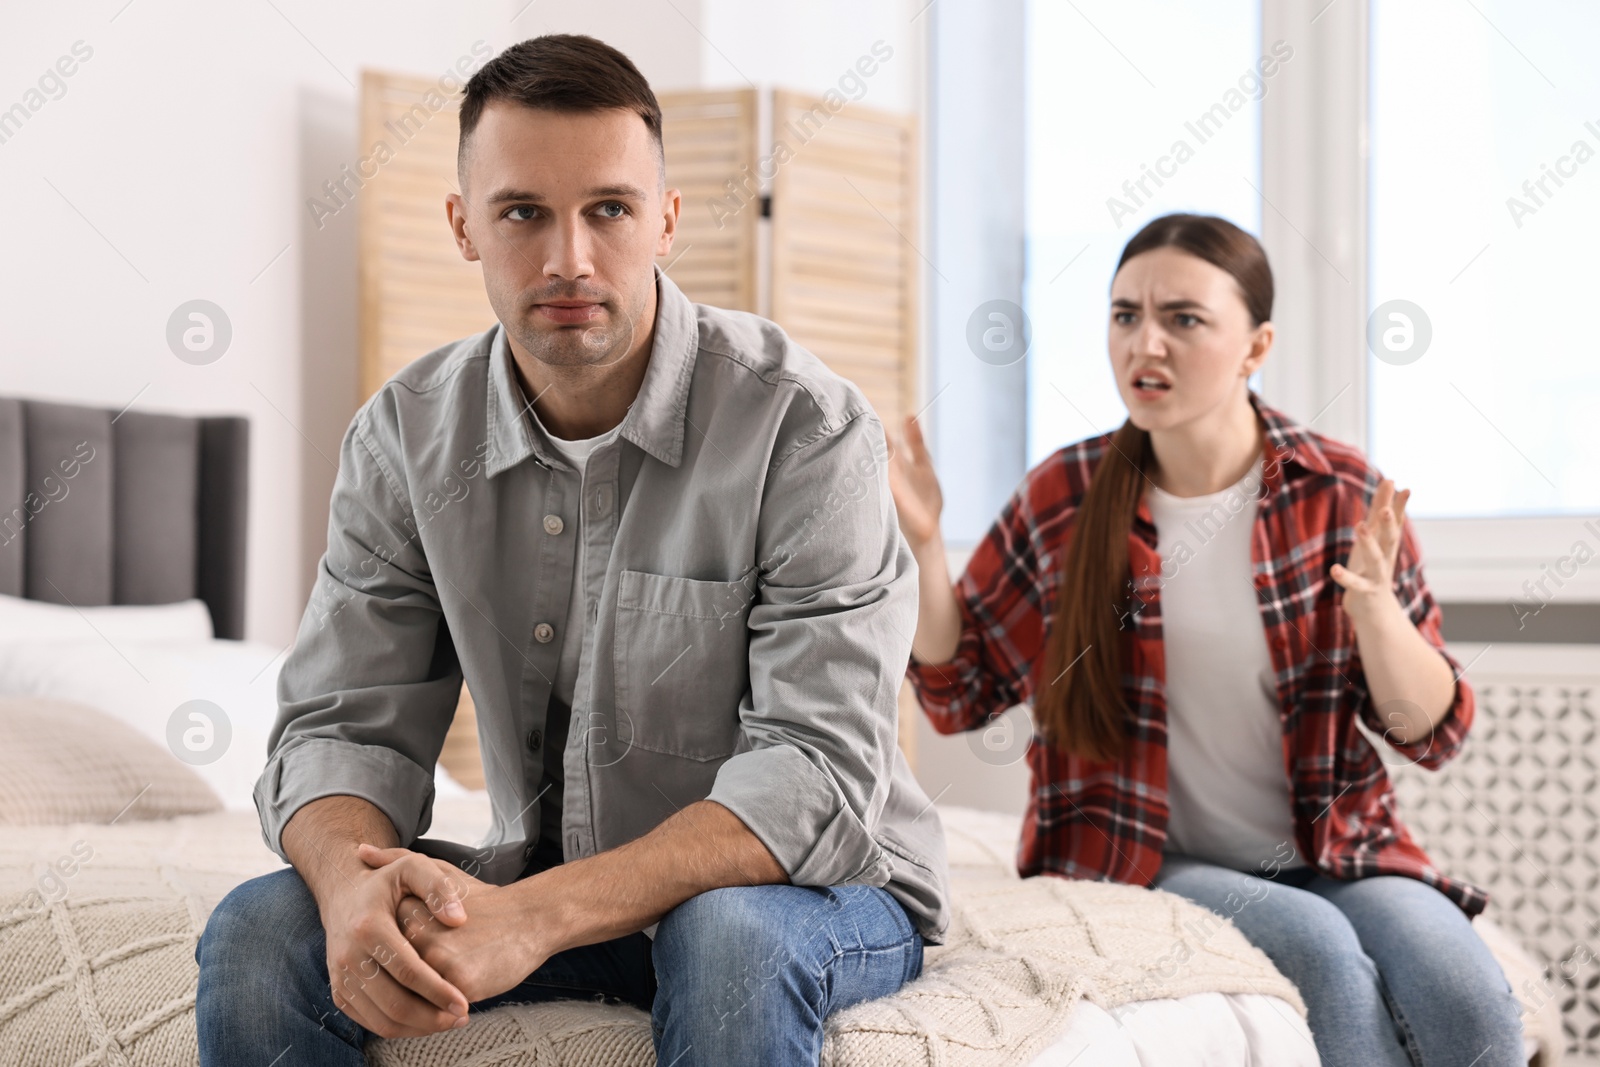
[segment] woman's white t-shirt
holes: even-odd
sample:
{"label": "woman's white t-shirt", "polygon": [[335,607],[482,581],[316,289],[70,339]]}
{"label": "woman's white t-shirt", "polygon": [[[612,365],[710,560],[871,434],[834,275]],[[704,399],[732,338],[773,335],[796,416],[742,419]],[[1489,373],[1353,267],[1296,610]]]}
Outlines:
{"label": "woman's white t-shirt", "polygon": [[1262,462],[1259,456],[1251,471],[1227,490],[1198,497],[1178,498],[1150,484],[1145,496],[1157,533],[1162,566],[1159,596],[1165,652],[1170,817],[1166,849],[1239,870],[1260,870],[1265,863],[1287,868],[1305,863],[1295,848],[1288,774],[1284,762],[1281,713],[1253,575],[1251,539],[1262,490]]}

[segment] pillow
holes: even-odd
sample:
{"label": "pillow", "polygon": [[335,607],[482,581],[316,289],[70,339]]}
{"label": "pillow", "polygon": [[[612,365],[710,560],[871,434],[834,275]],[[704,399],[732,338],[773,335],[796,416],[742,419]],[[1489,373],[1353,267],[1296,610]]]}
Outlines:
{"label": "pillow", "polygon": [[[276,683],[287,650],[258,642],[213,639],[193,642],[112,643],[92,635],[88,640],[29,643],[0,641],[0,696],[26,696],[76,702],[95,709],[128,726],[163,751],[172,751],[175,718],[179,739],[190,724],[181,710],[189,701],[202,700],[212,703],[218,746],[212,759],[182,761],[217,793],[227,810],[255,812],[253,789],[267,759],[269,737],[277,716]],[[435,785],[441,798],[467,791],[449,779],[440,764]]]}
{"label": "pillow", "polygon": [[221,797],[226,809],[255,811],[252,790],[267,758],[267,742],[277,712],[275,686],[283,651],[257,642],[214,639],[188,642],[111,642],[92,635],[87,641],[0,642],[0,696],[25,696],[67,701],[89,706],[130,728],[163,751],[171,752],[175,718],[180,739],[190,724],[181,708],[192,700],[205,700],[214,706],[215,732],[210,760],[182,760]]}
{"label": "pillow", "polygon": [[0,824],[25,825],[162,818],[221,810],[222,804],[215,792],[182,762],[131,728],[92,708],[65,701],[32,697],[0,697]]}
{"label": "pillow", "polygon": [[209,610],[203,601],[196,599],[161,605],[120,605],[76,608],[71,606],[0,595],[0,642],[81,640],[101,637],[115,644],[127,642],[159,642],[213,639],[214,633]]}

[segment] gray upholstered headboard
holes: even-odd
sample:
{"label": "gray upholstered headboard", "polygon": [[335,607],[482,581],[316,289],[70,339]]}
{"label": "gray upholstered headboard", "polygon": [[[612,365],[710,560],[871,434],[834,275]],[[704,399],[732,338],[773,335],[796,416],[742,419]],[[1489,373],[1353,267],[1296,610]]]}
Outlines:
{"label": "gray upholstered headboard", "polygon": [[248,421],[241,417],[194,417],[113,410],[33,400],[0,398],[0,593],[81,607],[120,604],[161,604],[197,597],[208,604],[217,637],[237,639],[243,637],[248,479]]}

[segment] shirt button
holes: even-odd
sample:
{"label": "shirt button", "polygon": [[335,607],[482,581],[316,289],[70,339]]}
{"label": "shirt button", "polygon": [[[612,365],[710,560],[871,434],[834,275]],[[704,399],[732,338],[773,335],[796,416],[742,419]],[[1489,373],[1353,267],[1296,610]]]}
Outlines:
{"label": "shirt button", "polygon": [[535,845],[530,843],[524,849],[522,854],[524,861],[530,860],[535,852]]}
{"label": "shirt button", "polygon": [[538,751],[542,743],[542,731],[538,729],[534,729],[529,734],[527,740],[528,748],[532,751]]}
{"label": "shirt button", "polygon": [[546,532],[551,535],[559,535],[565,527],[561,516],[553,515],[546,515],[543,520],[543,526]]}
{"label": "shirt button", "polygon": [[547,623],[538,623],[534,629],[534,638],[540,643],[548,643],[553,639],[554,633],[553,627]]}

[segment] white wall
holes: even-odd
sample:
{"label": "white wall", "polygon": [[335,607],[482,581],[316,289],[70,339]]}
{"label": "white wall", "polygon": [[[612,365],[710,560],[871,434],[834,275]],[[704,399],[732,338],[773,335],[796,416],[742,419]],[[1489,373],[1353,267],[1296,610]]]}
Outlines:
{"label": "white wall", "polygon": [[769,86],[817,92],[839,87],[839,80],[881,39],[894,53],[858,90],[847,84],[846,96],[857,95],[863,105],[894,110],[917,110],[921,76],[921,34],[928,0],[807,0],[803,3],[752,2],[748,0],[703,0],[702,77],[706,86]]}
{"label": "white wall", "polygon": [[[292,639],[325,538],[326,507],[340,439],[357,402],[355,212],[341,212],[318,231],[304,201],[357,157],[358,71],[369,67],[436,76],[482,41],[494,51],[545,32],[590,32],[627,52],[658,89],[744,84],[825,91],[879,38],[896,53],[871,80],[864,102],[893,109],[915,107],[919,76],[912,0],[857,0],[806,6],[744,0],[426,0],[319,4],[304,0],[222,5],[185,0],[110,0],[86,5],[10,5],[0,20],[0,107],[44,101],[0,147],[0,393],[145,410],[245,414],[252,420],[253,449],[247,636],[281,646]],[[196,298],[215,301],[232,321],[230,350],[209,366],[178,361],[164,342],[167,319],[180,303]],[[32,99],[24,95],[80,40],[91,53],[57,89]]]}

